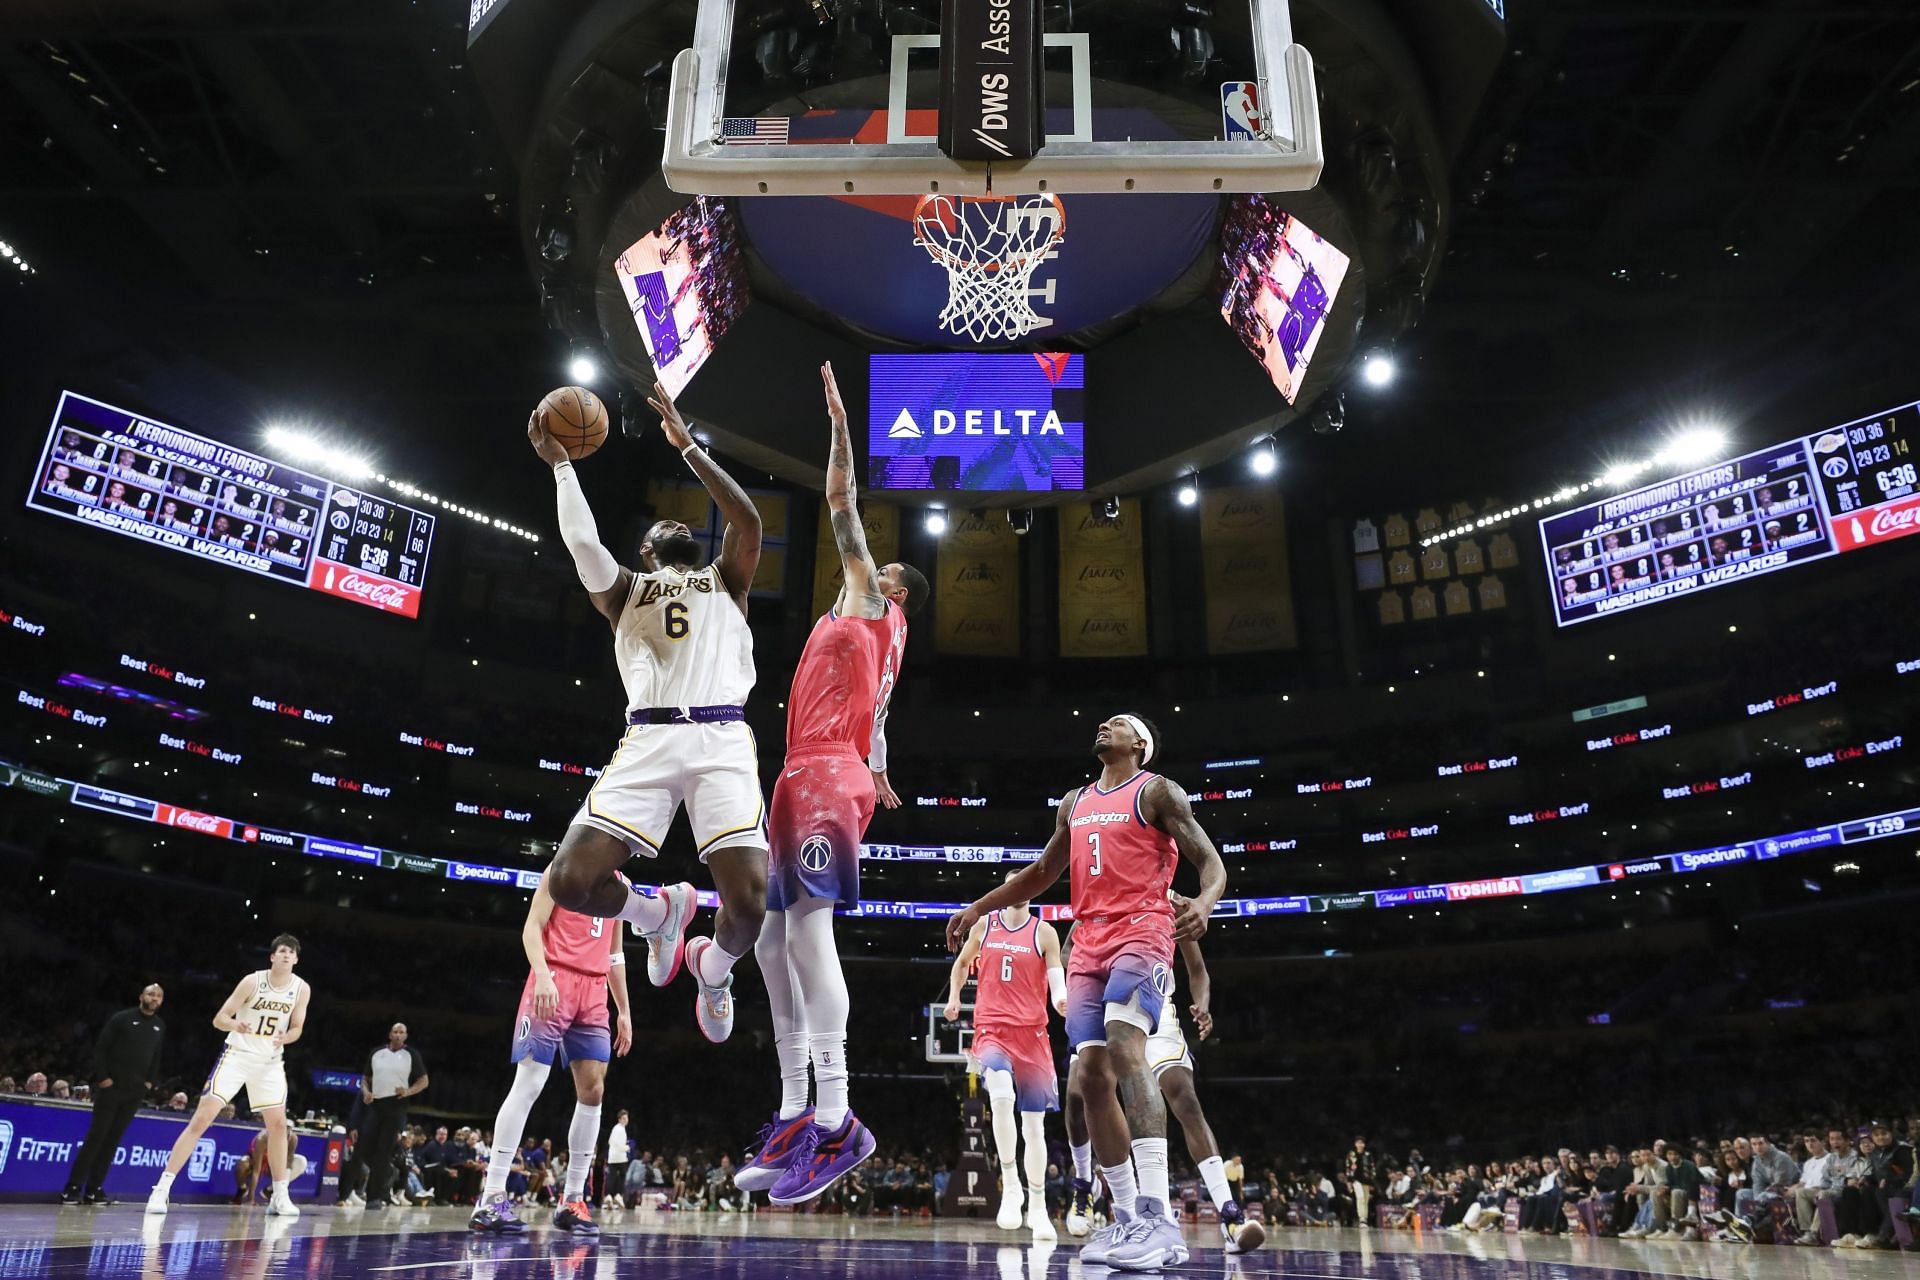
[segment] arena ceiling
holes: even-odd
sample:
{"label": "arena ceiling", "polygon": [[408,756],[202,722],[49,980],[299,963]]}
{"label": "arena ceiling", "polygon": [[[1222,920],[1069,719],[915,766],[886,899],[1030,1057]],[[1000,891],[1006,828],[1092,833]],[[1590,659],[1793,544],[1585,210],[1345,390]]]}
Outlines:
{"label": "arena ceiling", "polygon": [[[1404,376],[1383,395],[1350,388],[1343,434],[1290,439],[1288,455],[1338,499],[1511,491],[1554,479],[1687,413],[1712,412],[1774,438],[1801,430],[1807,404],[1862,412],[1912,397],[1915,196],[1920,170],[1920,10],[1903,3],[1593,1],[1511,7],[1509,51],[1451,177],[1453,215],[1445,255],[1419,325],[1398,346]],[[565,346],[543,326],[526,257],[515,173],[467,67],[462,0],[27,3],[0,13],[0,230],[38,270],[0,290],[9,324],[57,327],[63,368],[38,372],[151,408],[157,369],[205,362],[255,388],[250,413],[298,410],[380,438],[386,455],[484,500],[511,499],[525,461],[516,427],[527,403],[561,379]],[[16,421],[37,422],[45,405],[22,404]]]}

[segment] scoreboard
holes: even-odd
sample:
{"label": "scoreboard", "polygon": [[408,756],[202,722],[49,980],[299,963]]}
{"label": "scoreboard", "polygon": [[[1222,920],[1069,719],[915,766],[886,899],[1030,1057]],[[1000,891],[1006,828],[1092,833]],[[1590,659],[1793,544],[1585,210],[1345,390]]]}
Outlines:
{"label": "scoreboard", "polygon": [[433,515],[71,392],[62,392],[28,499],[28,507],[409,618],[417,617],[436,522]]}
{"label": "scoreboard", "polygon": [[1565,626],[1920,532],[1919,403],[1771,447],[1541,520],[1540,529],[1558,625]]}

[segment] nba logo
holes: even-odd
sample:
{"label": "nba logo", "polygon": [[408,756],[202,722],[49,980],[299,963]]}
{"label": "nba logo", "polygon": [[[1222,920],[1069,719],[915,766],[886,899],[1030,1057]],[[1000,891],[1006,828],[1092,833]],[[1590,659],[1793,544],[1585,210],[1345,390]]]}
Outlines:
{"label": "nba logo", "polygon": [[190,1180],[196,1182],[205,1182],[210,1179],[217,1151],[215,1141],[210,1138],[201,1138],[197,1144],[190,1159],[187,1171]]}
{"label": "nba logo", "polygon": [[14,1127],[11,1121],[0,1120],[0,1175],[5,1171],[12,1145]]}
{"label": "nba logo", "polygon": [[1258,83],[1249,81],[1223,82],[1221,89],[1223,136],[1226,141],[1253,141],[1264,135],[1265,129],[1260,103]]}

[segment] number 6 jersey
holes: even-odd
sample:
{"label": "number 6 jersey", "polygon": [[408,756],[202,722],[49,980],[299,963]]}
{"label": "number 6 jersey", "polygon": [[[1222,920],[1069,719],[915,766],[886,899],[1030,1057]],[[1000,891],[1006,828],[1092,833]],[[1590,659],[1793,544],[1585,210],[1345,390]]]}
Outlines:
{"label": "number 6 jersey", "polygon": [[711,565],[688,573],[671,567],[635,576],[615,630],[615,654],[626,692],[628,712],[644,709],[743,705],[755,682],[752,640],[744,612],[731,596],[718,568]]}

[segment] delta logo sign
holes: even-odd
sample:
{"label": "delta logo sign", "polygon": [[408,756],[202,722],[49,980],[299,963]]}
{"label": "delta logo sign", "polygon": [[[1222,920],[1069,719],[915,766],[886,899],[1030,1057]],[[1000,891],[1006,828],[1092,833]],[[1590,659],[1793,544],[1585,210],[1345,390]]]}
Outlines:
{"label": "delta logo sign", "polygon": [[1077,491],[1084,487],[1085,358],[1080,353],[948,353],[871,356],[869,411],[870,489],[950,489],[994,492]]}

